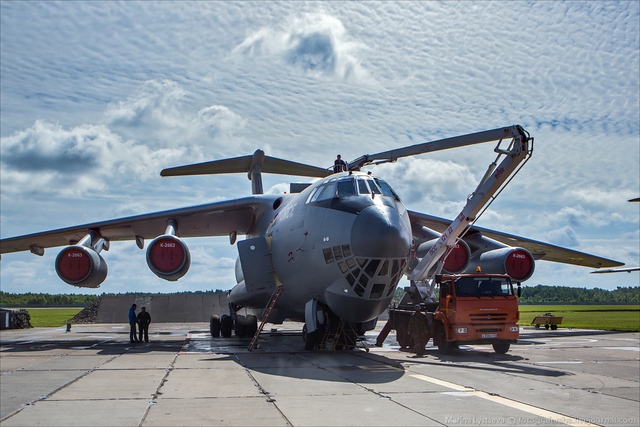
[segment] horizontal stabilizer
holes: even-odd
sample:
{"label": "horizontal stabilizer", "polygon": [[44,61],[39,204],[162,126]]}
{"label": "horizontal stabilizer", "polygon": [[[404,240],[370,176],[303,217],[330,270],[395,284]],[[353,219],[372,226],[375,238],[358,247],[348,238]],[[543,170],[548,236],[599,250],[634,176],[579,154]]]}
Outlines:
{"label": "horizontal stabilizer", "polygon": [[[233,173],[245,173],[251,170],[254,155],[244,156],[212,161],[170,168],[165,169],[161,171],[161,176],[178,176]],[[264,161],[261,171],[265,173],[313,177],[325,177],[333,172],[319,167],[303,164],[269,156],[264,156]],[[262,154],[260,149],[255,154]]]}

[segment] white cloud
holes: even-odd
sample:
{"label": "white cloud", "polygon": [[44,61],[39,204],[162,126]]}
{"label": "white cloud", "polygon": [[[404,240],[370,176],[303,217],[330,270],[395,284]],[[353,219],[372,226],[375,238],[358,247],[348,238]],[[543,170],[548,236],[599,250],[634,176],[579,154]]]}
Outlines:
{"label": "white cloud", "polygon": [[549,242],[558,245],[571,248],[575,248],[579,245],[579,241],[578,237],[575,232],[571,227],[567,226],[560,229],[554,230],[547,233],[548,239]]}
{"label": "white cloud", "polygon": [[155,149],[131,140],[126,141],[103,125],[82,125],[69,129],[64,129],[60,126],[39,120],[32,127],[1,140],[2,195],[31,195],[38,194],[57,195],[67,197],[80,197],[85,194],[104,191],[113,185],[130,179],[143,180],[156,175],[160,164],[166,163],[167,159],[176,158],[180,153],[180,149]]}
{"label": "white cloud", "polygon": [[301,16],[294,16],[274,27],[268,26],[260,29],[249,36],[234,49],[234,53],[249,56],[262,56],[273,57],[284,63],[300,69],[311,75],[322,76],[333,76],[346,81],[358,81],[367,78],[367,74],[357,56],[359,50],[363,49],[363,45],[351,39],[343,24],[338,18],[322,13],[308,13]]}

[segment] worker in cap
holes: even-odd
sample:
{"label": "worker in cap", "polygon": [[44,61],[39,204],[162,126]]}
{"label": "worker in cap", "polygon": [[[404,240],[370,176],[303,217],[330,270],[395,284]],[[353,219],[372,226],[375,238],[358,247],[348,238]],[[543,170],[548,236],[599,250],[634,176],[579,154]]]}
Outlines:
{"label": "worker in cap", "polygon": [[409,320],[408,327],[408,332],[413,339],[415,352],[418,357],[424,355],[426,345],[431,337],[429,321],[425,313],[422,312],[422,308],[420,304],[415,304],[414,311]]}
{"label": "worker in cap", "polygon": [[336,159],[334,162],[334,173],[342,172],[346,172],[347,170],[347,165],[345,161],[341,159],[341,155],[339,154],[338,154]]}

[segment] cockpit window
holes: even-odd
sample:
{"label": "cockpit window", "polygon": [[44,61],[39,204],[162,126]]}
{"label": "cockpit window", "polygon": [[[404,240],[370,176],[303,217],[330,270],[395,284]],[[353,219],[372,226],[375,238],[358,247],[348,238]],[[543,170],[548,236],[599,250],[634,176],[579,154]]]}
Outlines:
{"label": "cockpit window", "polygon": [[365,179],[359,178],[357,181],[358,189],[360,194],[368,195],[370,192],[369,188]]}
{"label": "cockpit window", "polygon": [[335,183],[331,182],[319,188],[312,197],[310,201],[312,202],[335,198],[336,192],[336,187]]}
{"label": "cockpit window", "polygon": [[379,178],[374,178],[375,182],[378,184],[381,189],[383,194],[387,196],[396,197],[394,198],[399,199],[398,195],[395,192],[387,182]]}
{"label": "cockpit window", "polygon": [[307,198],[305,203],[309,203],[314,197],[318,191],[320,187],[317,187],[313,189]]}
{"label": "cockpit window", "polygon": [[370,188],[371,188],[372,193],[379,194],[383,194],[382,190],[381,189],[378,185],[375,180],[371,179],[368,179],[368,183]]}
{"label": "cockpit window", "polygon": [[357,195],[365,195],[380,194],[393,197],[399,200],[398,196],[384,180],[367,176],[360,176],[356,177],[345,177],[326,181],[321,185],[312,190],[305,203],[311,203],[338,197],[347,197]]}
{"label": "cockpit window", "polygon": [[343,197],[352,196],[357,194],[355,186],[355,183],[353,179],[349,179],[345,180],[341,180],[337,182],[337,191],[338,197]]}

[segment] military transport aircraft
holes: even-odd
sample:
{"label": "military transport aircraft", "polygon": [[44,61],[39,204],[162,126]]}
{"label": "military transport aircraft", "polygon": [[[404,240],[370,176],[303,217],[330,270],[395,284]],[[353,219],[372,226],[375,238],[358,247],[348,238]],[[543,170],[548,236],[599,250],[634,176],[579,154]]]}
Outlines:
{"label": "military transport aircraft", "polygon": [[[280,323],[286,318],[305,322],[305,346],[312,348],[326,320],[350,322],[361,332],[373,328],[377,318],[388,306],[403,275],[409,276],[423,244],[444,237],[451,221],[446,219],[408,210],[397,193],[384,180],[362,171],[363,167],[396,160],[401,157],[499,140],[495,152],[506,154],[498,148],[502,139],[534,141],[519,125],[425,143],[360,157],[348,163],[347,171],[336,173],[331,170],[267,156],[259,149],[252,155],[165,169],[160,174],[166,176],[248,172],[253,195],[230,200],[97,222],[0,240],[0,254],[27,251],[43,256],[45,248],[63,246],[55,261],[56,272],[62,280],[73,286],[97,288],[107,277],[107,265],[99,252],[109,249],[111,241],[134,240],[142,250],[146,239],[152,239],[147,247],[146,258],[150,270],[164,280],[175,281],[185,275],[190,267],[190,252],[183,238],[207,236],[228,236],[233,246],[239,234],[247,238],[237,242],[238,256],[235,269],[237,284],[228,294],[230,314],[211,320],[211,334],[229,336],[234,328],[237,335],[254,334],[257,328],[257,317],[236,314],[243,307],[268,308],[269,323]],[[537,241],[479,227],[471,226],[455,247],[459,249],[446,255],[445,270],[451,273],[473,271],[479,266],[483,271],[509,274],[519,282],[533,275],[535,259],[597,268],[621,266],[619,262]],[[263,195],[262,172],[318,178],[313,183],[292,185],[289,195]]]}

